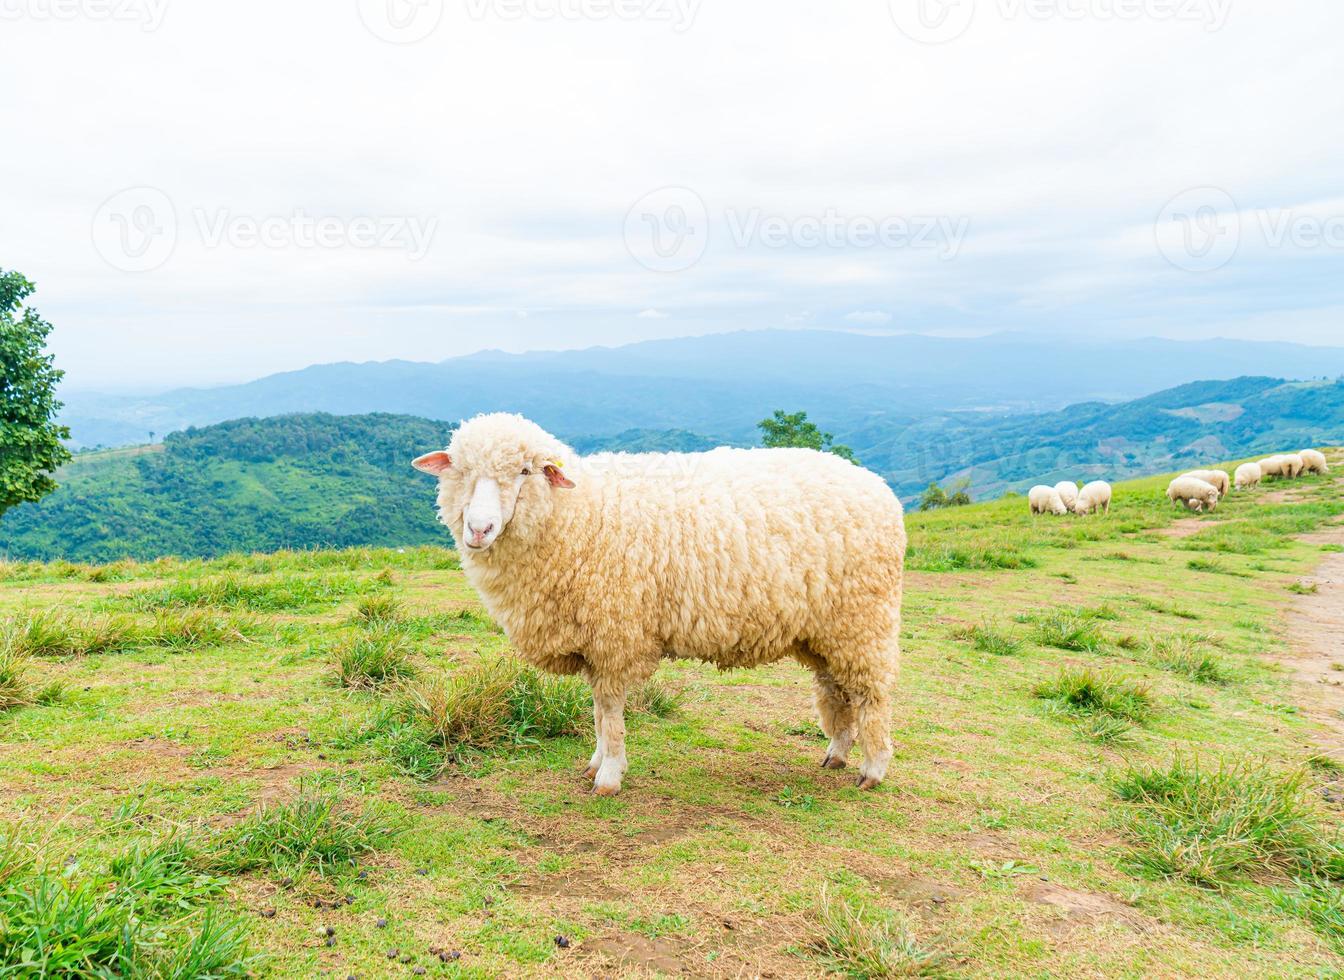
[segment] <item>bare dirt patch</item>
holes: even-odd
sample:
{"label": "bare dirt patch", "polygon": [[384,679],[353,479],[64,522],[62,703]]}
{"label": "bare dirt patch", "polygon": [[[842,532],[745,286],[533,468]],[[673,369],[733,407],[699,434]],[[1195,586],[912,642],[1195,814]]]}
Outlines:
{"label": "bare dirt patch", "polygon": [[689,947],[687,943],[667,938],[650,938],[627,932],[622,932],[609,935],[590,938],[583,943],[582,950],[590,956],[595,955],[626,969],[634,968],[657,973],[674,975],[691,973],[691,966],[686,956]]}
{"label": "bare dirt patch", "polygon": [[[1290,614],[1288,634],[1292,642],[1275,658],[1299,684],[1307,714],[1326,728],[1330,734],[1323,740],[1323,747],[1344,759],[1344,680],[1344,642],[1344,552],[1325,555],[1315,574],[1304,581],[1316,585],[1316,592],[1295,597]],[[1312,535],[1318,544],[1335,543],[1344,545],[1344,527],[1336,527]]]}
{"label": "bare dirt patch", "polygon": [[1196,535],[1204,526],[1204,522],[1199,518],[1180,518],[1168,526],[1157,531],[1160,536],[1174,540],[1183,539]]}
{"label": "bare dirt patch", "polygon": [[1068,888],[1051,882],[1033,881],[1020,890],[1022,897],[1030,902],[1048,907],[1056,912],[1058,917],[1045,927],[1056,936],[1066,934],[1076,928],[1103,921],[1119,922],[1128,925],[1133,924],[1134,911],[1127,905],[1107,895]]}

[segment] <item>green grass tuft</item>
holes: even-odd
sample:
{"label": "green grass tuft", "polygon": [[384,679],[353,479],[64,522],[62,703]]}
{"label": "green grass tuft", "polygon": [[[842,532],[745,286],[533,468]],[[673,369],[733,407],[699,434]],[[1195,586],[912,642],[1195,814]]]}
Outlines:
{"label": "green grass tuft", "polygon": [[979,625],[963,628],[956,631],[955,635],[960,639],[970,641],[976,650],[998,656],[1016,656],[1022,652],[1022,642],[1007,632],[1002,631],[987,621]]}
{"label": "green grass tuft", "polygon": [[1324,832],[1320,814],[1310,802],[1303,769],[1279,771],[1260,761],[1222,761],[1213,769],[1202,767],[1198,760],[1178,756],[1167,767],[1129,770],[1114,783],[1116,795],[1131,806],[1129,830],[1138,848],[1135,859],[1142,869],[1159,876],[1184,878],[1204,886],[1221,886],[1242,875],[1322,874],[1336,875],[1340,861],[1338,850]]}
{"label": "green grass tuft", "polygon": [[349,688],[376,688],[392,682],[404,680],[414,676],[415,671],[410,661],[411,647],[404,634],[384,624],[360,632],[343,640],[336,649],[334,655],[338,685]]}
{"label": "green grass tuft", "polygon": [[206,863],[208,868],[234,874],[258,871],[298,873],[309,871],[322,875],[353,864],[360,856],[385,847],[401,833],[403,826],[382,804],[370,804],[358,807],[345,803],[337,792],[300,784],[296,798],[290,802],[267,805],[221,835]]}
{"label": "green grass tuft", "polygon": [[823,891],[817,914],[820,935],[812,945],[817,957],[832,971],[853,978],[937,977],[946,975],[944,954],[922,947],[904,918],[891,912],[874,912]]}
{"label": "green grass tuft", "polygon": [[1064,713],[1076,716],[1105,716],[1129,722],[1140,722],[1152,715],[1153,699],[1149,688],[1146,684],[1106,671],[1098,671],[1088,668],[1065,668],[1052,680],[1041,682],[1032,691],[1036,697],[1052,702]]}
{"label": "green grass tuft", "polygon": [[1042,645],[1065,650],[1094,653],[1100,651],[1104,642],[1103,634],[1093,618],[1081,613],[1061,610],[1047,614],[1037,620],[1032,633],[1033,639]]}
{"label": "green grass tuft", "polygon": [[402,617],[403,607],[399,600],[390,595],[374,594],[360,597],[354,605],[353,620],[360,625],[374,625],[396,622]]}
{"label": "green grass tuft", "polygon": [[1157,666],[1199,683],[1218,685],[1228,684],[1233,677],[1220,659],[1202,648],[1202,644],[1194,638],[1180,635],[1151,639],[1148,645],[1148,655]]}

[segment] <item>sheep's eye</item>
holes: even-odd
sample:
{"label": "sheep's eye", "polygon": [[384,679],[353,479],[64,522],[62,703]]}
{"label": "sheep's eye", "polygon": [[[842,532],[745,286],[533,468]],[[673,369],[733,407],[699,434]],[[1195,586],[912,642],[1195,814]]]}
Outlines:
{"label": "sheep's eye", "polygon": [[524,467],[521,472],[521,475],[525,477],[531,475],[531,471],[529,467]]}

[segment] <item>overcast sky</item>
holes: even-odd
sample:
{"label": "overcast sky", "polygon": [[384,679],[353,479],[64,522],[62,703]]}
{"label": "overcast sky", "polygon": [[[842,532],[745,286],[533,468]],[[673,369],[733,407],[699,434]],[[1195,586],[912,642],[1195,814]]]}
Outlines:
{"label": "overcast sky", "polygon": [[0,90],[5,91],[0,263],[38,282],[37,306],[56,326],[52,344],[73,388],[112,388],[222,382],[330,360],[439,359],[475,350],[573,347],[739,328],[795,327],[975,334],[1007,329],[1103,336],[1230,336],[1344,344],[1344,61],[1344,4],[1312,0],[346,0],[0,0]]}

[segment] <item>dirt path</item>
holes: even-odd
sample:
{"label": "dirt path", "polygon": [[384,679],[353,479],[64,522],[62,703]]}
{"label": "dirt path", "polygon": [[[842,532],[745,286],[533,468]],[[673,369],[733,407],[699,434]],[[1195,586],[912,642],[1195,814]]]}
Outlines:
{"label": "dirt path", "polygon": [[[1295,597],[1287,622],[1289,642],[1279,661],[1297,683],[1304,712],[1325,729],[1316,736],[1322,750],[1344,763],[1344,553],[1327,553],[1313,575],[1302,579],[1303,585],[1316,587],[1316,591]],[[1344,546],[1344,526],[1332,525],[1303,538],[1316,545],[1336,544]]]}

